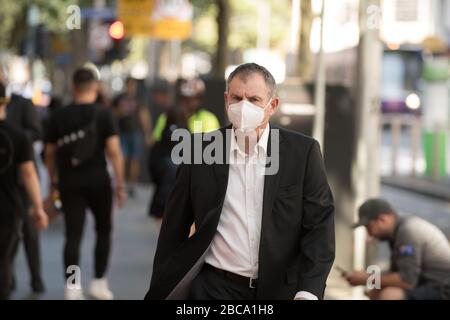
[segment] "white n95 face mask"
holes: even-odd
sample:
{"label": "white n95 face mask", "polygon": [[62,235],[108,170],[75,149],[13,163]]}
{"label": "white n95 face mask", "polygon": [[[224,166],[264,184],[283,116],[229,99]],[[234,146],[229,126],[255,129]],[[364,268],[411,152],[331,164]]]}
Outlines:
{"label": "white n95 face mask", "polygon": [[253,104],[246,100],[242,100],[238,103],[230,104],[227,110],[227,114],[230,121],[233,125],[235,129],[239,129],[245,132],[251,131],[256,129],[264,121],[265,115],[265,108],[271,103],[272,98],[267,105],[263,108]]}

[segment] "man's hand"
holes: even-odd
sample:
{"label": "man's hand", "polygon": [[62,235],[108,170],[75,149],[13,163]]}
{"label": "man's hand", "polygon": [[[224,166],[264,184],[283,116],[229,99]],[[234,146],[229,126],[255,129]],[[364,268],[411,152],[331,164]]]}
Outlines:
{"label": "man's hand", "polygon": [[366,272],[360,271],[350,271],[352,272],[347,272],[343,274],[343,276],[347,281],[350,285],[355,286],[361,285],[365,285],[367,281],[368,276]]}
{"label": "man's hand", "polygon": [[49,193],[50,197],[52,200],[60,198],[59,197],[59,191],[56,183],[52,183],[49,188]]}
{"label": "man's hand", "polygon": [[42,209],[44,208],[36,208],[38,209],[33,209],[32,214],[36,224],[37,228],[40,230],[46,229],[48,226],[49,221],[48,216],[44,210]]}
{"label": "man's hand", "polygon": [[115,190],[115,195],[117,202],[118,206],[121,207],[124,205],[127,199],[126,193],[125,192],[124,187],[120,186],[117,186]]}

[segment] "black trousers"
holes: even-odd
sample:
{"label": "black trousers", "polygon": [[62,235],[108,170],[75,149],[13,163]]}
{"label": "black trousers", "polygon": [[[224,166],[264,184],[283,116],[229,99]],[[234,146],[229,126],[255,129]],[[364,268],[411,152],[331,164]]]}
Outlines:
{"label": "black trousers", "polygon": [[12,217],[9,219],[2,219],[0,222],[0,300],[8,299],[11,291],[12,281],[11,283],[13,267],[12,263],[14,251],[14,246],[17,241],[18,235],[19,234],[18,219]]}
{"label": "black trousers", "polygon": [[[43,285],[41,273],[41,260],[40,255],[39,234],[37,228],[33,219],[28,212],[29,211],[25,209],[21,216],[21,237],[17,237],[14,247],[13,256],[17,256],[19,245],[22,239],[31,279],[31,285],[33,288],[37,288]],[[28,197],[25,190],[21,190],[21,197],[24,205],[24,209],[29,207],[29,202]]]}
{"label": "black trousers", "polygon": [[102,278],[106,273],[111,247],[112,215],[112,208],[113,196],[110,179],[108,174],[105,170],[85,175],[81,175],[75,179],[61,181],[60,186],[60,194],[64,216],[65,225],[64,270],[66,278],[71,275],[66,273],[68,267],[72,265],[79,266],[80,258],[80,246],[85,222],[86,212],[89,207],[93,215],[95,223],[96,238],[95,255],[95,278]]}
{"label": "black trousers", "polygon": [[192,282],[190,292],[190,299],[193,300],[252,300],[256,299],[256,288],[249,288],[249,287],[233,281],[225,277],[224,277],[209,269],[204,268]]}

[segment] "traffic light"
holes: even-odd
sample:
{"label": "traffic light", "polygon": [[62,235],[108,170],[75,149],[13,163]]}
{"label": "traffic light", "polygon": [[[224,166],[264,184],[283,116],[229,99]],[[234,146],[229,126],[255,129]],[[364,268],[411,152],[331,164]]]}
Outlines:
{"label": "traffic light", "polygon": [[122,40],[124,36],[124,26],[122,22],[120,21],[115,21],[110,25],[109,30],[109,34],[112,39],[117,40]]}
{"label": "traffic light", "polygon": [[128,40],[124,38],[125,32],[123,23],[118,20],[110,22],[108,34],[112,41],[112,47],[105,52],[103,63],[105,64],[109,64],[116,60],[124,60],[129,52],[128,47]]}

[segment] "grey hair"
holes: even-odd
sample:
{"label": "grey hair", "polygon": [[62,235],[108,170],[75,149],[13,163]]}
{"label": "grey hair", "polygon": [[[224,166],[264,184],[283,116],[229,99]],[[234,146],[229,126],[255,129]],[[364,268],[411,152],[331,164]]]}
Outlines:
{"label": "grey hair", "polygon": [[276,94],[276,82],[272,74],[264,67],[255,63],[246,63],[238,66],[228,77],[226,83],[226,91],[228,92],[231,81],[237,76],[241,79],[245,81],[251,75],[255,73],[260,74],[263,78],[269,90],[271,98]]}

